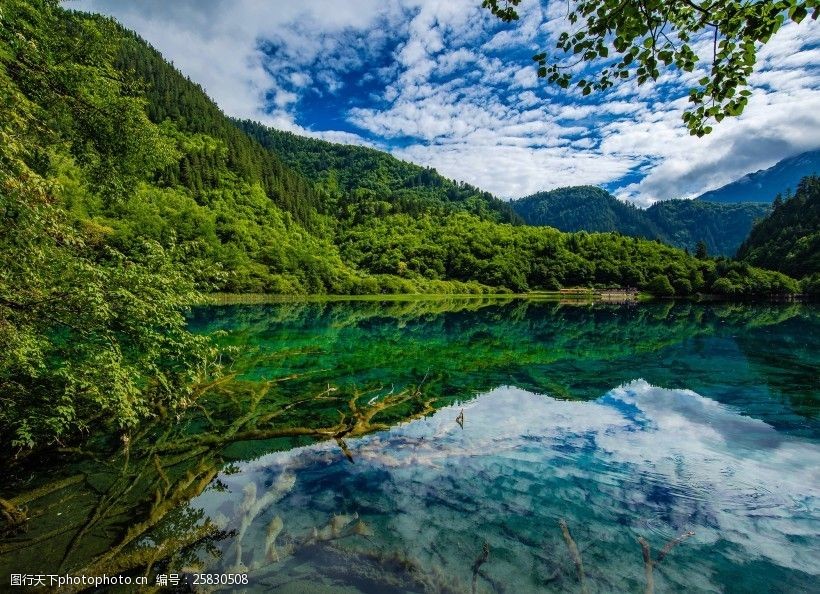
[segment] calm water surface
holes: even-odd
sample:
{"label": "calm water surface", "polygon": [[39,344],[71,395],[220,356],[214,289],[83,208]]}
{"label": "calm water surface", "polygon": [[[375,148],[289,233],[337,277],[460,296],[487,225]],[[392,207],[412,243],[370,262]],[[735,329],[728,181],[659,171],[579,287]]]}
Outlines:
{"label": "calm water surface", "polygon": [[[278,403],[314,396],[308,405],[291,408],[292,415],[338,417],[345,402],[364,412],[397,402],[372,417],[374,432],[328,440],[297,438],[237,441],[219,450],[220,470],[209,486],[184,507],[195,525],[210,521],[223,530],[222,537],[154,570],[244,573],[250,578],[246,591],[317,592],[646,592],[816,592],[820,571],[820,381],[820,310],[805,305],[573,305],[519,301],[506,302],[293,303],[201,308],[193,313],[191,325],[200,332],[225,331],[219,340],[239,353],[233,365],[240,381],[261,384],[275,378]],[[14,559],[0,555],[0,570],[22,560],[34,565],[35,546]],[[175,530],[169,519],[155,530]]]}
{"label": "calm water surface", "polygon": [[[192,502],[222,525],[240,529],[247,498],[269,496],[271,501],[244,533],[242,543],[224,542],[220,571],[260,566],[270,525],[280,526],[276,570],[260,577],[260,585],[295,592],[309,584],[377,592],[385,587],[471,590],[484,591],[642,591],[646,585],[646,568],[638,538],[644,538],[655,561],[662,547],[692,531],[652,569],[655,591],[815,591],[820,567],[819,533],[820,449],[818,442],[818,318],[816,309],[792,306],[563,306],[516,302],[454,312],[425,313],[423,305],[394,305],[381,312],[372,304],[300,305],[218,308],[200,312],[195,323],[203,328],[228,330],[231,343],[290,353],[272,365],[269,361],[246,370],[254,378],[321,370],[313,380],[298,382],[301,389],[319,389],[330,382],[350,388],[380,386],[371,400],[421,380],[446,403],[431,416],[345,442],[353,464],[333,441],[263,455],[237,464],[222,479],[227,489],[208,491]],[[583,582],[559,523],[565,522],[583,563]],[[312,535],[329,546],[301,546]],[[474,572],[486,544],[490,552]]]}

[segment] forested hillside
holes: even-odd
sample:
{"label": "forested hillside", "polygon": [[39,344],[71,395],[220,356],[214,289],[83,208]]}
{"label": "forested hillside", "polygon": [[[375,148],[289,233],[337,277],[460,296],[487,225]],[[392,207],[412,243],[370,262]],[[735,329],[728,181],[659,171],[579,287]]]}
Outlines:
{"label": "forested hillside", "polygon": [[[196,384],[216,373],[215,352],[206,338],[189,333],[183,309],[197,296],[189,273],[177,264],[181,248],[168,238],[168,248],[137,233],[127,250],[117,249],[116,231],[106,223],[122,212],[133,212],[144,192],[162,192],[145,181],[179,157],[171,138],[146,118],[144,101],[121,86],[111,63],[111,34],[98,22],[75,17],[58,8],[57,2],[5,1],[0,16],[0,316],[0,443],[3,455],[57,442],[108,422],[124,431],[158,410],[173,411],[189,398]],[[93,213],[111,213],[106,220]]]}
{"label": "forested hillside", "polygon": [[378,214],[394,213],[417,214],[434,211],[443,214],[463,210],[491,220],[515,223],[522,222],[508,202],[497,199],[491,194],[467,184],[448,180],[432,169],[400,160],[387,153],[366,147],[333,143],[276,130],[248,120],[236,120],[236,125],[261,144],[282,157],[285,162],[314,182],[327,211],[349,220],[360,220]]}
{"label": "forested hillside", "polygon": [[242,183],[259,186],[272,201],[302,224],[310,226],[315,211],[321,208],[321,203],[312,186],[305,178],[285,166],[275,153],[266,150],[235,127],[199,86],[183,76],[157,52],[135,34],[99,16],[84,17],[97,20],[100,27],[108,29],[120,39],[115,55],[115,67],[120,71],[123,84],[146,98],[146,112],[151,121],[158,123],[168,122],[168,130],[182,145],[181,157],[158,171],[153,180],[159,186],[182,186],[197,197],[223,186],[228,172]]}
{"label": "forested hillside", "polygon": [[572,186],[538,193],[512,202],[513,208],[524,220],[527,224],[539,226],[550,226],[562,231],[616,232],[637,237],[656,238],[660,237],[660,231],[647,218],[642,211],[633,205],[622,202],[601,188],[590,186]]}
{"label": "forested hillside", "polygon": [[540,193],[511,202],[513,207],[527,224],[554,227],[563,231],[613,231],[626,235],[656,239],[673,246],[694,251],[699,242],[704,242],[710,255],[732,256],[748,234],[756,220],[766,215],[770,209],[766,204],[756,203],[721,204],[697,200],[672,200],[657,202],[645,210],[626,204],[600,188],[589,186],[573,186]]}
{"label": "forested hillside", "polygon": [[655,203],[645,211],[646,215],[661,233],[659,238],[666,243],[693,251],[701,240],[706,244],[708,253],[713,255],[734,256],[739,246],[746,237],[756,221],[767,215],[771,209],[767,204],[757,203],[745,203],[723,204],[694,200],[668,200]]}
{"label": "forested hillside", "polygon": [[563,233],[550,228],[501,225],[479,219],[466,213],[458,213],[447,217],[396,215],[384,218],[374,218],[343,233],[340,240],[343,257],[359,267],[378,272],[392,272],[411,278],[417,275],[465,280],[475,279],[484,284],[507,287],[516,291],[586,285],[639,287],[659,295],[687,295],[718,290],[723,294],[750,295],[767,285],[772,293],[796,286],[793,280],[726,260],[701,260],[658,242],[608,233]]}
{"label": "forested hillside", "polygon": [[[94,230],[95,240],[129,254],[148,239],[167,250],[201,289],[290,293],[345,293],[442,291],[533,290],[561,286],[626,284],[646,288],[658,277],[667,278],[680,294],[710,290],[720,273],[715,262],[697,259],[654,242],[633,241],[632,246],[648,256],[635,261],[619,247],[623,239],[607,235],[596,240],[597,250],[583,251],[584,238],[510,225],[518,219],[507,204],[471,186],[450,181],[430,169],[406,163],[373,149],[331,144],[228,119],[203,92],[139,37],[107,18],[66,11],[49,2],[38,3],[58,15],[63,27],[42,31],[42,21],[30,26],[32,33],[53,37],[50,44],[72,46],[78,38],[87,38],[86,47],[38,70],[38,85],[60,85],[65,67],[105,71],[105,91],[131,100],[148,133],[123,135],[109,120],[121,115],[99,110],[91,122],[85,110],[66,118],[52,101],[41,105],[44,122],[60,122],[59,142],[43,141],[43,173],[60,182],[60,205],[73,225]],[[736,290],[749,294],[788,290],[788,279],[740,272]],[[422,223],[439,229],[424,240],[410,240]],[[86,156],[87,147],[105,144],[117,153]],[[20,71],[16,82],[24,93],[29,89],[28,72]],[[550,275],[529,274],[527,270],[548,267]],[[384,245],[384,237],[394,237],[396,242]]]}
{"label": "forested hillside", "polygon": [[[600,251],[583,251],[572,237],[496,224],[519,222],[509,205],[467,184],[451,182],[431,169],[413,165],[371,148],[335,144],[273,130],[255,123],[230,121],[218,110],[202,90],[165,62],[157,52],[131,33],[97,17],[99,25],[117,28],[121,40],[115,63],[130,87],[144,90],[148,116],[174,139],[181,158],[154,175],[152,185],[163,193],[148,201],[153,208],[153,226],[138,221],[145,213],[118,214],[110,224],[124,235],[139,228],[159,241],[168,236],[192,242],[206,265],[201,268],[215,273],[207,279],[221,290],[291,293],[320,292],[345,293],[514,290],[522,291],[563,286],[627,284],[647,288],[652,280],[668,278],[678,294],[708,290],[719,275],[714,263],[697,260],[650,242],[639,247],[653,256],[634,261],[618,249],[615,236],[599,239]],[[735,284],[740,293],[781,291],[774,277],[758,289],[751,277]],[[184,216],[174,216],[181,208],[168,206],[169,193],[189,206]],[[562,259],[581,265],[546,264],[543,258]],[[527,272],[540,266],[550,268],[550,275]],[[432,224],[437,232],[430,235],[417,227]],[[190,232],[201,228],[197,238]],[[124,225],[123,218],[135,220]]]}
{"label": "forested hillside", "polygon": [[[200,89],[165,62],[150,46],[109,19],[65,10],[56,0],[5,0],[0,15],[0,225],[0,431],[3,446],[25,448],[57,440],[109,420],[124,430],[146,417],[186,407],[197,385],[219,372],[215,352],[206,339],[189,334],[183,313],[203,290],[335,293],[521,291],[577,285],[630,285],[661,295],[687,295],[698,292],[746,296],[796,292],[797,284],[785,275],[723,260],[699,259],[656,242],[610,234],[569,233],[497,222],[515,219],[489,195],[371,151],[350,151],[367,187],[357,184],[357,171],[344,162],[348,149],[295,140],[287,155],[277,155],[228,121]],[[336,164],[308,166],[313,150]]]}
{"label": "forested hillside", "polygon": [[738,258],[751,264],[781,271],[795,278],[814,277],[812,284],[813,293],[820,292],[820,219],[820,176],[810,176],[801,180],[793,196],[777,196],[772,213],[753,228],[748,238],[738,251]]}

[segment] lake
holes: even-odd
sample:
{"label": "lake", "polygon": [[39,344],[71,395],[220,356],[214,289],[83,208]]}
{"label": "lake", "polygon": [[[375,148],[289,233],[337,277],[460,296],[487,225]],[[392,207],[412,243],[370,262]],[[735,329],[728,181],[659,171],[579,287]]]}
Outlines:
{"label": "lake", "polygon": [[28,532],[0,539],[0,573],[85,574],[170,575],[246,575],[248,586],[212,585],[199,589],[296,592],[694,592],[815,592],[820,568],[820,381],[820,309],[812,305],[695,303],[594,304],[520,300],[450,300],[308,302],[202,307],[191,313],[192,328],[219,336],[231,376],[191,400],[190,409],[172,412],[119,445],[116,436],[96,438],[85,451],[69,451],[10,477],[2,496],[22,494],[33,514]]}

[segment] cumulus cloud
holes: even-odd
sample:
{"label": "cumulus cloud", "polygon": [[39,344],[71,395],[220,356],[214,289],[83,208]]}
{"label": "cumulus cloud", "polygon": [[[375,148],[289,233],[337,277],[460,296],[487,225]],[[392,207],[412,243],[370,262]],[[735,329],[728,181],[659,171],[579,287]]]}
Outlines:
{"label": "cumulus cloud", "polygon": [[666,72],[656,84],[639,86],[628,80],[603,96],[582,97],[576,90],[560,91],[537,79],[530,57],[536,50],[548,48],[566,24],[564,3],[524,2],[519,22],[503,26],[472,0],[359,0],[355,3],[326,0],[271,4],[262,0],[161,1],[81,0],[70,6],[110,14],[137,31],[204,88],[229,115],[256,119],[279,128],[338,141],[370,144],[441,170],[446,176],[466,181],[508,198],[558,186],[585,183],[605,185],[621,198],[645,205],[659,199],[690,197],[802,151],[820,147],[820,53],[815,22],[786,25],[761,51],[752,83],[755,93],[742,117],[725,119],[710,136],[700,139],[689,136],[679,117],[686,106],[686,89],[701,73]]}
{"label": "cumulus cloud", "polygon": [[817,44],[817,31],[807,21],[798,26],[793,24],[784,27],[761,51],[756,69],[750,80],[754,92],[743,115],[737,118],[729,118],[714,127],[712,134],[700,139],[690,136],[680,122],[680,113],[687,105],[685,98],[669,102],[666,106],[656,105],[655,109],[634,121],[614,121],[603,127],[602,149],[614,153],[625,153],[654,162],[642,181],[619,189],[620,197],[646,204],[658,199],[690,197],[725,184],[748,172],[768,167],[785,157],[820,147],[820,62],[817,48],[800,50]]}
{"label": "cumulus cloud", "polygon": [[452,145],[415,145],[393,152],[403,159],[436,167],[445,176],[461,180],[465,171],[470,171],[470,182],[499,196],[525,196],[541,190],[569,185],[599,185],[626,175],[634,164],[629,158],[612,157],[591,152],[588,138],[559,146],[536,147],[514,145],[515,137],[500,138],[493,136],[482,143],[465,142]]}

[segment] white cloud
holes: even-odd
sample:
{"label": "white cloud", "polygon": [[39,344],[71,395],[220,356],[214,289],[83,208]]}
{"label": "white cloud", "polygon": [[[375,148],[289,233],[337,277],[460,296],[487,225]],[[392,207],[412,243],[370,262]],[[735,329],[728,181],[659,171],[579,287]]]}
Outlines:
{"label": "white cloud", "polygon": [[379,16],[385,13],[387,3],[376,0],[359,0],[355,3],[330,0],[311,0],[306,2],[273,4],[264,0],[206,0],[169,2],[165,0],[79,0],[70,4],[71,8],[112,15],[126,26],[136,31],[170,60],[185,74],[201,85],[227,114],[240,117],[255,117],[264,113],[264,97],[267,92],[277,90],[273,78],[265,71],[263,56],[258,46],[258,41],[274,38],[283,40],[291,51],[297,51],[316,56],[321,50],[321,36],[300,35],[292,24],[300,23],[326,35],[332,35],[349,28],[367,30]]}
{"label": "white cloud", "polygon": [[536,71],[534,67],[523,67],[515,72],[513,79],[516,86],[527,89],[531,89],[537,87],[538,83],[538,79],[536,75]]}
{"label": "white cloud", "polygon": [[299,96],[294,93],[281,90],[277,90],[274,96],[274,102],[277,107],[283,108],[290,104],[295,102]]}
{"label": "white cloud", "polygon": [[815,65],[805,69],[804,56],[817,50],[798,51],[817,35],[805,21],[800,26],[790,25],[783,28],[761,52],[756,71],[750,79],[754,92],[742,116],[727,119],[715,126],[713,133],[700,139],[688,135],[679,120],[680,112],[687,104],[684,99],[675,102],[667,109],[654,111],[654,117],[635,122],[615,122],[605,127],[602,150],[625,153],[654,160],[655,164],[642,181],[620,189],[620,196],[646,204],[658,199],[690,197],[733,181],[746,173],[771,166],[782,158],[820,147],[820,69]]}
{"label": "white cloud", "polygon": [[[508,139],[493,138],[484,145],[473,142],[450,145],[417,145],[393,152],[400,158],[435,167],[445,176],[462,180],[466,171],[470,173],[469,182],[503,197],[513,197],[529,195],[545,188],[586,184],[597,185],[624,176],[634,164],[629,158],[611,157],[588,150],[575,150],[570,148],[568,140],[563,146],[555,144],[546,148],[517,146]],[[502,145],[498,140],[505,141]]]}
{"label": "white cloud", "polygon": [[[662,105],[656,104],[635,121],[615,121],[603,127],[601,149],[608,152],[628,154],[651,163],[643,180],[619,189],[618,196],[645,205],[659,199],[691,197],[726,184],[749,172],[769,167],[783,158],[820,147],[820,68],[809,60],[818,52],[817,48],[800,50],[818,44],[817,29],[807,20],[800,25],[788,24],[760,51],[755,72],[750,79],[753,94],[742,116],[723,120],[710,134],[700,139],[689,135],[680,120],[680,113],[690,105],[685,98]],[[680,77],[683,83],[693,84],[699,73],[687,75],[667,74],[665,78]],[[632,93],[647,97],[626,84],[622,96]]]}

